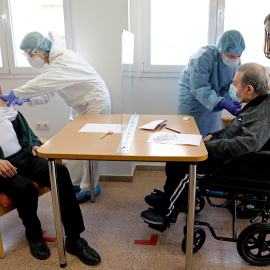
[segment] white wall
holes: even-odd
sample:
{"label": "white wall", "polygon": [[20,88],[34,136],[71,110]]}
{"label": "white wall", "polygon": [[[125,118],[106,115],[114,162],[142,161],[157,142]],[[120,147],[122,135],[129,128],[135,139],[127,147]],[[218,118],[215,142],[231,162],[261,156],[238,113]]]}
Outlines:
{"label": "white wall", "polygon": [[[55,95],[55,97],[49,104],[36,106],[35,107],[31,107],[27,104],[21,107],[17,106],[15,108],[23,113],[33,131],[40,137],[47,138],[51,137],[68,124],[70,108],[66,104],[59,95]],[[16,78],[16,76],[11,76],[8,78],[0,77],[1,86],[4,93],[8,93],[11,90],[22,85],[28,81],[30,77],[24,79],[22,78]],[[46,130],[44,131],[35,129],[35,121],[49,121],[50,125],[50,130]]]}
{"label": "white wall", "polygon": [[177,114],[178,100],[178,88],[179,78],[138,78],[138,88],[136,97],[136,112],[139,114],[164,114],[173,115]]}
{"label": "white wall", "polygon": [[122,30],[128,28],[128,4],[127,0],[115,0],[111,1],[105,0],[73,0],[73,8],[72,12],[77,52],[83,56],[92,65],[105,81],[111,95],[113,113],[120,113],[121,91],[121,38]]}

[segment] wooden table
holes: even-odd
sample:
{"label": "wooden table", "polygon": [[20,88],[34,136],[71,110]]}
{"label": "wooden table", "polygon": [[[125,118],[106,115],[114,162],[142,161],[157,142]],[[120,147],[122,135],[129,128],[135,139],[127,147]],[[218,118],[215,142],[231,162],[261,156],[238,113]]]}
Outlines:
{"label": "wooden table", "polygon": [[[193,241],[194,216],[195,208],[196,184],[196,163],[207,159],[208,154],[204,144],[201,140],[200,146],[180,145],[156,144],[147,142],[153,131],[139,129],[139,127],[152,121],[157,120],[167,120],[167,126],[173,129],[181,131],[184,134],[200,134],[196,124],[194,118],[190,116],[188,121],[183,119],[186,116],[172,115],[140,115],[138,124],[132,142],[129,152],[126,154],[115,153],[121,140],[121,134],[116,133],[99,140],[105,133],[87,133],[77,132],[87,123],[96,123],[119,124],[122,122],[123,126],[127,126],[131,115],[123,115],[122,120],[120,114],[116,115],[92,115],[86,114],[80,116],[53,137],[41,147],[37,150],[40,157],[48,158],[50,173],[51,187],[55,222],[58,245],[60,266],[65,267],[66,263],[62,225],[58,200],[58,192],[56,183],[55,160],[59,158],[66,159],[95,160],[139,161],[160,161],[165,162],[169,161],[186,162],[190,163],[189,205],[187,231],[186,264],[186,269],[192,269]],[[93,180],[91,176],[91,197],[94,197]],[[172,132],[163,128],[162,132]]]}

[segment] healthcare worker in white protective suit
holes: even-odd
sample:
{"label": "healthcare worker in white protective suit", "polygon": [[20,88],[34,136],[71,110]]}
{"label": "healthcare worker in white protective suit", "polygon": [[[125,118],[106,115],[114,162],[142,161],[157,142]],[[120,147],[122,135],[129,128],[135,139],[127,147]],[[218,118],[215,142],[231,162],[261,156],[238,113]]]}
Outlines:
{"label": "healthcare worker in white protective suit", "polygon": [[[53,97],[56,91],[71,108],[70,120],[72,121],[81,114],[106,114],[111,112],[111,104],[110,95],[105,83],[91,65],[75,52],[71,50],[67,50],[63,39],[54,32],[49,32],[48,38],[37,32],[30,32],[22,40],[20,47],[25,53],[30,64],[33,68],[43,69],[43,72],[35,78],[24,85],[13,90],[7,95],[2,95],[1,98],[8,101],[9,107],[12,103],[21,105],[26,99],[30,98],[29,105],[34,105],[48,103]],[[74,187],[74,191],[81,191],[77,194],[77,198],[80,203],[90,200],[90,187],[89,164],[88,160],[69,160],[67,164]],[[99,194],[101,190],[98,184],[99,174],[98,161],[93,162],[94,172],[94,179],[95,195]]]}
{"label": "healthcare worker in white protective suit", "polygon": [[241,107],[241,103],[233,100],[229,93],[230,85],[234,76],[236,67],[241,64],[240,59],[242,53],[245,49],[245,44],[244,39],[240,32],[234,30],[230,30],[223,33],[218,39],[216,45],[205,46],[200,48],[196,53],[191,56],[188,65],[181,74],[179,86],[179,100],[178,115],[190,115],[194,117],[201,134],[204,137],[209,133],[219,130],[221,121],[221,111],[225,109],[234,115],[239,114]]}

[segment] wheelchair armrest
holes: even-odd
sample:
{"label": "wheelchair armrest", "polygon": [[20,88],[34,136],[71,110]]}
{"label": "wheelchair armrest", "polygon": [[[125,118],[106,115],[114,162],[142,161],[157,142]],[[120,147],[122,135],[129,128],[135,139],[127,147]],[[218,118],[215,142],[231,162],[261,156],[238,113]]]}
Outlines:
{"label": "wheelchair armrest", "polygon": [[255,153],[253,153],[257,156],[269,156],[270,158],[270,151],[266,150],[262,150],[260,151],[259,151]]}

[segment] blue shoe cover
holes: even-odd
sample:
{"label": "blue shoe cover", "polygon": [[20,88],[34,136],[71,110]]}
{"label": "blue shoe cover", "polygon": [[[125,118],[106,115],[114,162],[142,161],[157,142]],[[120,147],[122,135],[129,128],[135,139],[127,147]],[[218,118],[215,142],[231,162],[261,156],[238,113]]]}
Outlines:
{"label": "blue shoe cover", "polygon": [[[89,191],[80,191],[76,196],[79,203],[82,203],[90,200],[91,198],[91,192]],[[95,188],[95,196],[99,195],[101,191],[101,188],[97,185]]]}
{"label": "blue shoe cover", "polygon": [[74,192],[79,192],[81,190],[80,186],[76,185],[73,185],[73,188]]}
{"label": "blue shoe cover", "polygon": [[95,196],[99,195],[101,191],[101,188],[97,185],[94,190],[95,194]]}

